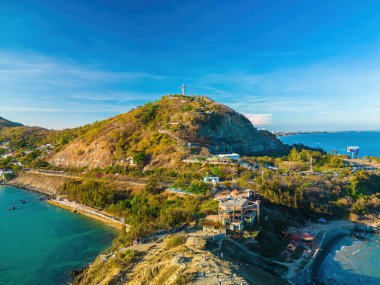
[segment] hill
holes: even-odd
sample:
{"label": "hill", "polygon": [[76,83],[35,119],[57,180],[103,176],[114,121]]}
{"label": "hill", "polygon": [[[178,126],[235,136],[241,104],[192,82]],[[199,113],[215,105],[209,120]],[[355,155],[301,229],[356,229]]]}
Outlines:
{"label": "hill", "polygon": [[0,118],[0,128],[9,127],[23,126],[22,125],[22,124],[14,122],[12,122],[1,117]]}
{"label": "hill", "polygon": [[152,166],[175,166],[177,162],[191,154],[214,154],[228,152],[236,152],[242,155],[249,155],[264,154],[284,151],[284,146],[275,136],[265,131],[258,131],[245,116],[236,112],[230,108],[203,96],[196,97],[173,95],[168,95],[155,102],[150,103],[109,119],[74,129],[61,131],[60,139],[64,144],[62,148],[50,157],[50,163],[61,166],[70,167],[77,167],[102,168],[113,165],[124,165],[129,163],[132,157],[139,158],[135,163]]}

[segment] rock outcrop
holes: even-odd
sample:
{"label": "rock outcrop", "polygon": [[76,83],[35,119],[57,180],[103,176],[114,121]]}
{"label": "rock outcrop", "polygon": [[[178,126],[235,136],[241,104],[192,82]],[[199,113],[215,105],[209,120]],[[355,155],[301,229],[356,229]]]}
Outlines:
{"label": "rock outcrop", "polygon": [[46,176],[41,174],[37,174],[28,172],[21,172],[12,180],[9,183],[15,186],[38,192],[45,194],[49,196],[58,194],[57,193],[69,179],[68,178],[60,177]]}

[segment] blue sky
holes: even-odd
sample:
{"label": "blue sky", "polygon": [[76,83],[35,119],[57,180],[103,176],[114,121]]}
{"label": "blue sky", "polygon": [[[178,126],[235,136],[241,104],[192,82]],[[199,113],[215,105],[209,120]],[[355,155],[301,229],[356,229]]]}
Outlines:
{"label": "blue sky", "polygon": [[275,0],[249,1],[234,0],[196,1],[112,1],[4,1],[0,0],[0,116],[26,124],[58,129],[77,126],[110,117],[167,94],[180,93],[180,84],[185,83],[189,94],[205,95],[230,106],[249,117],[257,127],[273,130],[337,130],[380,129],[380,9],[380,0],[285,1]]}

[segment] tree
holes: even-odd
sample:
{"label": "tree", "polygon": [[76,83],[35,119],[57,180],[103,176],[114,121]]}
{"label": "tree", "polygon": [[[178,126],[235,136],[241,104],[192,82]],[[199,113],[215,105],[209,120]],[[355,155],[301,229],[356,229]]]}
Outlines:
{"label": "tree", "polygon": [[206,193],[209,188],[207,184],[202,181],[203,182],[192,182],[188,188],[186,189],[190,192],[198,194],[206,194]]}
{"label": "tree", "polygon": [[148,181],[145,185],[144,190],[145,191],[152,194],[159,194],[161,189],[158,182],[158,178],[155,176],[151,176]]}
{"label": "tree", "polygon": [[222,177],[223,173],[221,168],[219,167],[221,166],[214,166],[211,171],[211,172],[213,176]]}
{"label": "tree", "polygon": [[296,161],[296,162],[300,161],[300,155],[296,148],[294,147],[293,147],[288,156],[288,159],[291,161]]}
{"label": "tree", "polygon": [[133,156],[133,162],[140,167],[143,167],[145,165],[147,158],[146,154],[144,154],[146,153],[142,151],[137,153]]}

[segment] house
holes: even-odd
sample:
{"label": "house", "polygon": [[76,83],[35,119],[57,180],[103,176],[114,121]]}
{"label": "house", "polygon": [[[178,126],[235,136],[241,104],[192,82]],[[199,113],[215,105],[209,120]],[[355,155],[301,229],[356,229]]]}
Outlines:
{"label": "house", "polygon": [[234,161],[236,162],[240,160],[240,155],[236,153],[231,153],[233,154],[219,154],[215,156],[217,159],[224,160],[229,160]]}
{"label": "house", "polygon": [[260,208],[259,210],[260,201],[258,200],[254,202],[244,198],[240,197],[230,197],[229,199],[219,202],[219,215],[220,223],[227,226],[232,230],[235,230],[239,231],[243,230],[245,225],[249,226],[253,225],[255,219],[259,214]]}
{"label": "house", "polygon": [[6,179],[6,176],[9,175],[13,175],[13,170],[6,170],[0,169],[0,179]]}
{"label": "house", "polygon": [[205,177],[204,178],[204,182],[207,183],[211,183],[215,185],[215,184],[219,183],[220,179],[219,177],[213,176],[207,176]]}
{"label": "house", "polygon": [[249,163],[245,161],[241,161],[243,162],[240,162],[240,166],[241,166],[247,169],[252,170],[253,169],[253,165],[252,165]]}
{"label": "house", "polygon": [[220,202],[224,202],[224,201],[229,199],[230,197],[230,195],[216,195],[215,198],[217,200]]}

